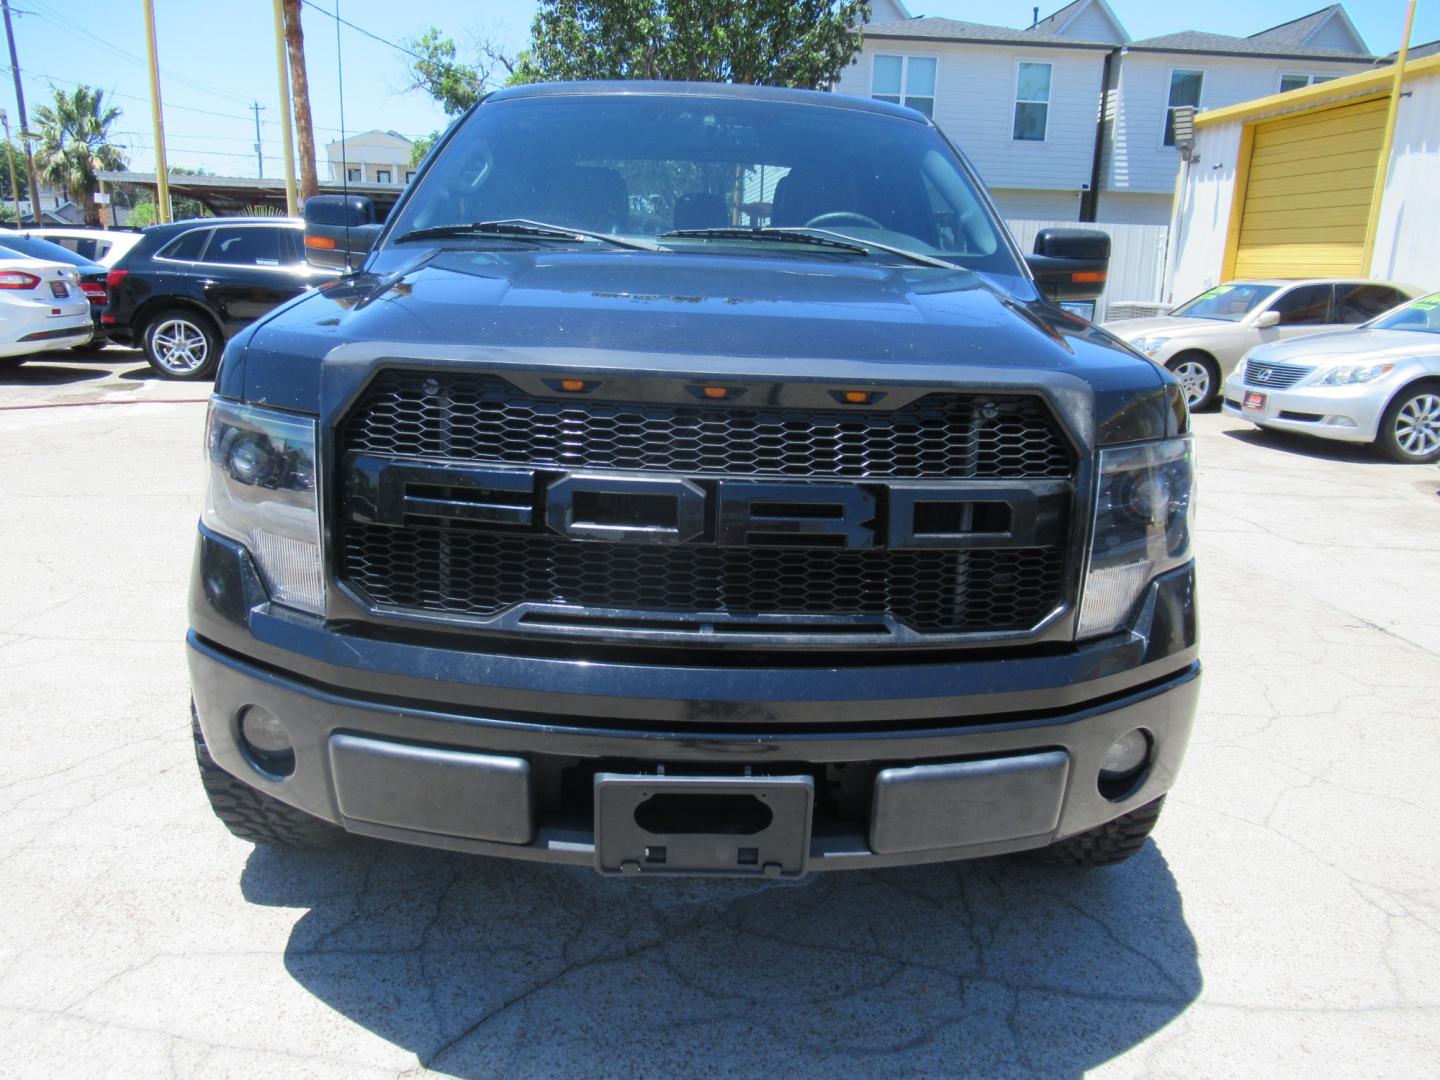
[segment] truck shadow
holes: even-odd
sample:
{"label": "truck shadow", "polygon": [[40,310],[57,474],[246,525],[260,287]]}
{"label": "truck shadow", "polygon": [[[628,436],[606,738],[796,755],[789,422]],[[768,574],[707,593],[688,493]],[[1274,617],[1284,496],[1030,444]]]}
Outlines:
{"label": "truck shadow", "polygon": [[1010,860],[897,870],[813,875],[793,885],[722,880],[615,881],[594,872],[357,842],[330,852],[284,852],[256,848],[241,877],[244,896],[255,904],[309,908],[293,929],[285,954],[286,970],[309,992],[357,1024],[414,1053],[423,1065],[458,1076],[590,1073],[661,1075],[683,1073],[829,1075],[838,1068],[913,1073],[1076,1077],[1157,1033],[1198,997],[1202,984],[1197,953],[1168,864],[1152,842],[1122,867],[1088,871],[1052,869]]}

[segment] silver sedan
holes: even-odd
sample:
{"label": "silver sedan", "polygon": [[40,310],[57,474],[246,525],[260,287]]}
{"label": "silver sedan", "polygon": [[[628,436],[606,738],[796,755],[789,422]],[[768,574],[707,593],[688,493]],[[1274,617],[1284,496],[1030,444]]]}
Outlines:
{"label": "silver sedan", "polygon": [[1162,317],[1108,322],[1104,327],[1173,373],[1181,384],[1191,411],[1200,411],[1214,402],[1222,384],[1249,350],[1256,346],[1363,323],[1418,295],[1420,290],[1393,283],[1353,279],[1235,281],[1213,287]]}
{"label": "silver sedan", "polygon": [[1290,340],[1253,349],[1224,385],[1224,412],[1264,428],[1289,431],[1342,441],[1373,444],[1380,453],[1400,463],[1440,462],[1440,292],[1420,298],[1355,329]]}

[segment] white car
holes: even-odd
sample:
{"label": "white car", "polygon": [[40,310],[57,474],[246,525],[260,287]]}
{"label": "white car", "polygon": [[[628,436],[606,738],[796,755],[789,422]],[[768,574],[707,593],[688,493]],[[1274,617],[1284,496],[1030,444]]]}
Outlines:
{"label": "white car", "polygon": [[82,345],[90,340],[93,332],[89,300],[81,289],[76,268],[64,264],[28,258],[0,258],[0,359],[18,358],[44,351]]}
{"label": "white car", "polygon": [[[41,238],[57,244],[107,268],[113,267],[141,238],[140,232],[73,227],[39,226],[18,230],[19,235]],[[0,232],[0,243],[3,243],[4,232]]]}
{"label": "white car", "polygon": [[1191,411],[1201,411],[1215,400],[1222,384],[1249,349],[1271,342],[1361,324],[1418,295],[1420,290],[1394,283],[1360,280],[1316,279],[1237,281],[1215,286],[1162,317],[1115,321],[1103,327],[1176,375]]}
{"label": "white car", "polygon": [[1224,385],[1224,412],[1262,427],[1357,443],[1368,443],[1393,460],[1408,463],[1440,462],[1440,292],[1416,300],[1355,329],[1256,347]]}

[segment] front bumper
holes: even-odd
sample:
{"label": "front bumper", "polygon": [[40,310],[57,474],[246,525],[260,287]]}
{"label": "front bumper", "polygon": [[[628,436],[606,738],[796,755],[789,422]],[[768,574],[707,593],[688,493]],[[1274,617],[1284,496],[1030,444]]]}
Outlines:
{"label": "front bumper", "polygon": [[[1228,378],[1223,387],[1223,413],[1269,429],[1297,432],[1335,440],[1359,443],[1375,442],[1387,398],[1387,391],[1376,383],[1321,388],[1305,386],[1284,390],[1248,386],[1243,382],[1243,366]],[[1257,391],[1266,395],[1262,408],[1248,408],[1243,405],[1247,391]]]}
{"label": "front bumper", "polygon": [[[210,753],[222,767],[261,791],[356,833],[443,848],[598,867],[594,794],[602,784],[645,775],[808,782],[815,790],[813,826],[803,864],[792,871],[905,864],[975,857],[1034,848],[1102,824],[1163,794],[1175,780],[1188,739],[1199,687],[1192,566],[1157,580],[1129,632],[1042,656],[979,650],[937,661],[853,662],[789,668],[676,662],[590,660],[476,651],[477,638],[395,640],[322,622],[269,604],[247,554],[238,545],[202,531],[192,601],[189,659],[197,712]],[[294,771],[282,778],[258,768],[239,735],[240,715],[255,706],[278,716],[294,746]],[[1118,736],[1138,726],[1151,735],[1150,764],[1127,791],[1100,793],[1100,759]]]}

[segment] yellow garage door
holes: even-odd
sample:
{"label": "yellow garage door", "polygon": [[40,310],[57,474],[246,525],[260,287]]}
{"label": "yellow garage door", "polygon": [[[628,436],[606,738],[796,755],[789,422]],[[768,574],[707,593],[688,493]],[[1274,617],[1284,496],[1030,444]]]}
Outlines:
{"label": "yellow garage door", "polygon": [[1378,98],[1260,124],[1255,129],[1233,275],[1237,278],[1363,276],[1363,248],[1386,111],[1386,99]]}

